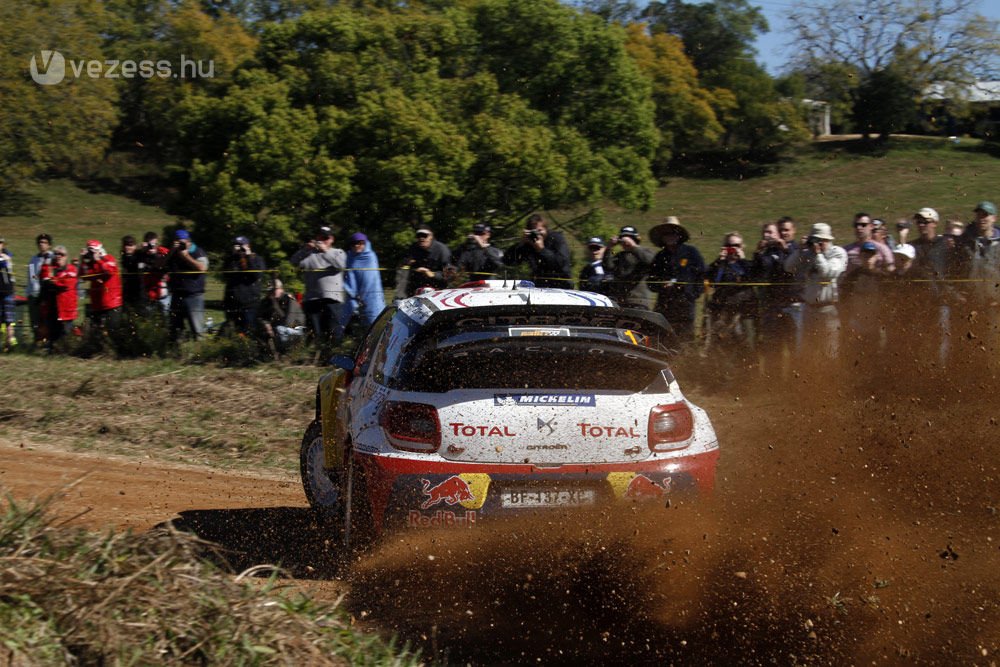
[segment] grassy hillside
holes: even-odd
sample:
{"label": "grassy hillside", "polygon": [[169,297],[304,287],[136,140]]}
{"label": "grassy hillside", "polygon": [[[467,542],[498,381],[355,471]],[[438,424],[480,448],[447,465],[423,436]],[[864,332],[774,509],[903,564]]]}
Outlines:
{"label": "grassy hillside", "polygon": [[[943,217],[971,220],[973,204],[983,199],[1000,200],[1000,160],[983,151],[978,141],[965,139],[956,145],[943,138],[894,138],[889,151],[879,155],[860,151],[860,141],[816,142],[770,175],[740,180],[686,177],[672,177],[658,190],[649,212],[637,212],[608,207],[604,214],[611,228],[631,223],[644,232],[668,215],[677,215],[693,235],[693,241],[705,253],[714,255],[724,233],[735,229],[756,240],[760,224],[788,214],[798,219],[802,232],[812,221],[830,222],[840,242],[847,243],[853,237],[850,226],[854,212],[863,210],[892,222],[925,206],[935,207]],[[30,192],[43,202],[35,215],[0,217],[0,235],[5,235],[21,266],[34,250],[34,235],[45,230],[75,253],[87,238],[100,238],[110,251],[117,253],[123,234],[139,235],[148,230],[159,230],[175,220],[158,208],[117,195],[88,192],[67,180],[54,180],[39,184]],[[208,297],[217,298],[221,293],[221,285],[214,283]],[[576,259],[582,259],[582,250],[577,246]]]}

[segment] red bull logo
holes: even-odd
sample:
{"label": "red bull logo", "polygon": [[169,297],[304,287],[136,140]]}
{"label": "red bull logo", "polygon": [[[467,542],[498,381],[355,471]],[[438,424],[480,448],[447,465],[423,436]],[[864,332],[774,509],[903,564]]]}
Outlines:
{"label": "red bull logo", "polygon": [[625,498],[640,500],[643,499],[656,499],[661,497],[670,491],[671,485],[671,477],[666,477],[661,485],[657,483],[645,476],[640,474],[635,476],[629,483],[624,495]]}
{"label": "red bull logo", "polygon": [[460,477],[455,475],[432,487],[429,480],[422,480],[423,492],[426,498],[419,508],[424,510],[442,503],[452,506],[462,502],[476,499],[468,484]]}
{"label": "red bull logo", "polygon": [[472,528],[476,522],[477,512],[469,510],[458,513],[448,510],[437,510],[431,515],[424,515],[414,509],[408,513],[407,524],[408,528],[416,528],[463,527]]}

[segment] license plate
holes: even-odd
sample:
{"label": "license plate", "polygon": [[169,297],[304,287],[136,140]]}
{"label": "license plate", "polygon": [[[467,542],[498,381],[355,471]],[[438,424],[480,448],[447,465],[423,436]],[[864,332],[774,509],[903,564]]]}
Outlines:
{"label": "license plate", "polygon": [[596,500],[595,489],[543,490],[525,489],[527,490],[508,490],[503,492],[501,498],[501,507],[506,508],[566,507],[593,505]]}

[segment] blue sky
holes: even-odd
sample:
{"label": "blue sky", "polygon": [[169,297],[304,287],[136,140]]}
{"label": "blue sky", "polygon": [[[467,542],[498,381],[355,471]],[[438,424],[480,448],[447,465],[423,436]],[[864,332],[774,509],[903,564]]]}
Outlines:
{"label": "blue sky", "polygon": [[[793,8],[804,4],[799,0],[749,0],[750,4],[761,8],[770,25],[770,32],[757,40],[756,45],[758,53],[757,58],[772,75],[780,74],[791,55],[786,45],[789,41],[791,35],[784,31],[787,25],[783,17]],[[1000,0],[980,0],[977,12],[990,18],[1000,19]],[[821,0],[808,0],[810,4],[821,5],[829,4]],[[700,0],[687,0],[695,2]]]}

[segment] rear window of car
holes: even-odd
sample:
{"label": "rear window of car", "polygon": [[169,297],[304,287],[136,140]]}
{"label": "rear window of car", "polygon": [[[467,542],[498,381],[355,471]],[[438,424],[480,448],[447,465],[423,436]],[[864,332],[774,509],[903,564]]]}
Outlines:
{"label": "rear window of car", "polygon": [[564,334],[516,335],[495,331],[463,332],[404,353],[389,379],[389,385],[402,390],[438,393],[456,389],[492,388],[501,389],[597,389],[638,392],[653,382],[668,365],[664,357],[630,341],[624,342],[618,330],[572,330]]}

